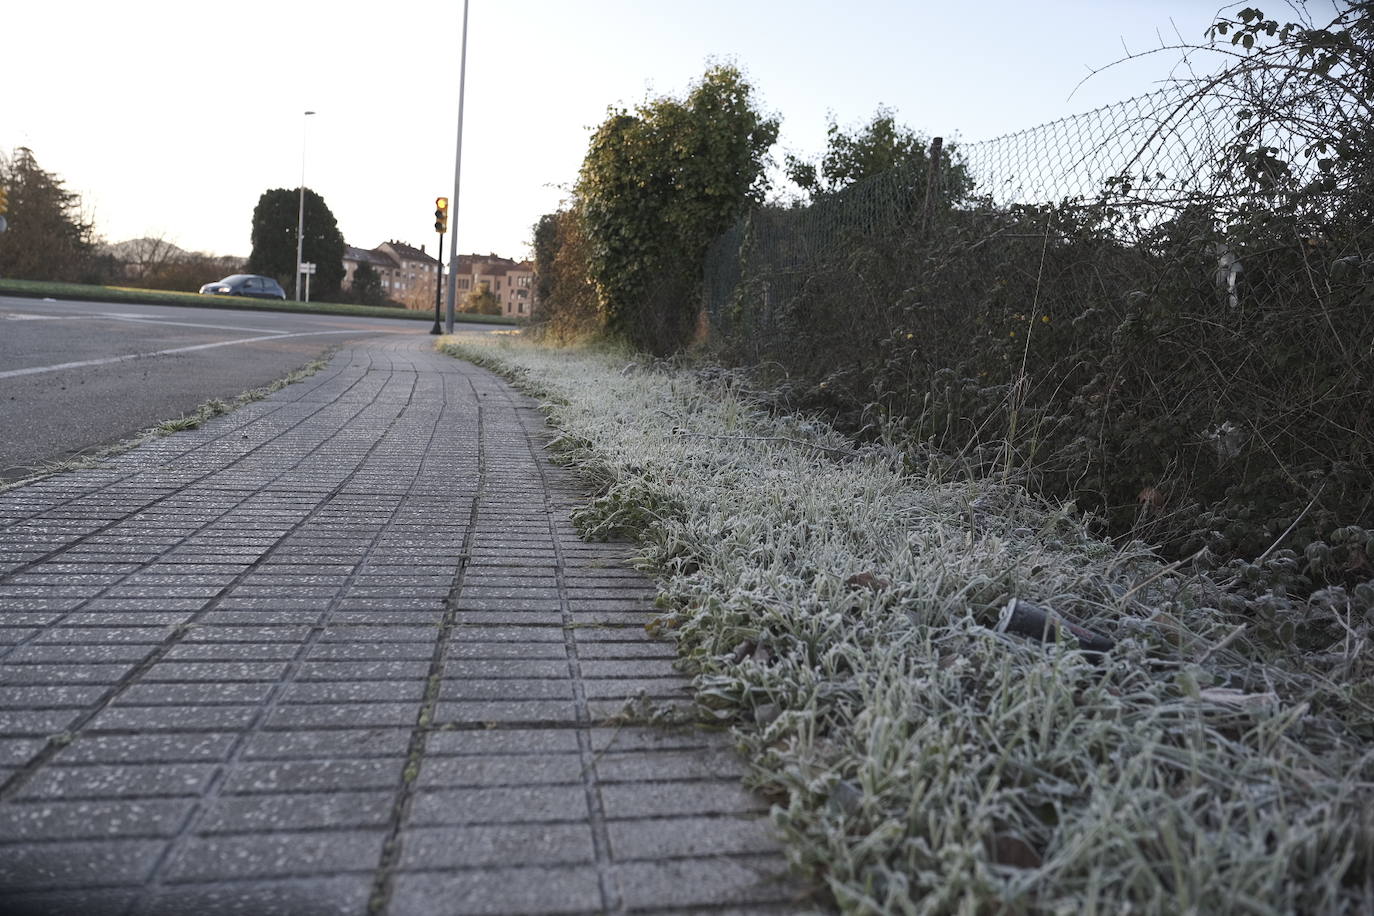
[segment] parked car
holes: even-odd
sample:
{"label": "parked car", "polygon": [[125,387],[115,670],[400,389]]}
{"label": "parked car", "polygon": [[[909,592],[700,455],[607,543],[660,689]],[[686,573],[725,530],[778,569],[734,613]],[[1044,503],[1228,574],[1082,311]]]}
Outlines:
{"label": "parked car", "polygon": [[202,294],[241,296],[257,298],[285,300],[287,295],[277,281],[266,276],[243,274],[237,274],[202,286],[199,291]]}

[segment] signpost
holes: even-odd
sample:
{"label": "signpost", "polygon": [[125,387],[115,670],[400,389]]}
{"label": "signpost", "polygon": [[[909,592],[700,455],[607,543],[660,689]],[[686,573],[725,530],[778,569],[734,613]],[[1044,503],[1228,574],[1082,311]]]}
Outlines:
{"label": "signpost", "polygon": [[307,304],[310,300],[310,277],[315,275],[317,265],[313,262],[301,262],[298,266],[298,273],[305,275],[304,300]]}

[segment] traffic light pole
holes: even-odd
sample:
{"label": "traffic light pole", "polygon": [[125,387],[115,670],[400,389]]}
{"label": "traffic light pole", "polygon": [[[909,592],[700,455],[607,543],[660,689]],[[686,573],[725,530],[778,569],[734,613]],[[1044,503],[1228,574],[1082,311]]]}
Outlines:
{"label": "traffic light pole", "polygon": [[441,312],[441,295],[443,276],[443,264],[442,260],[444,232],[439,231],[438,264],[436,275],[435,306],[435,321],[430,333],[435,336],[442,333],[440,316]]}

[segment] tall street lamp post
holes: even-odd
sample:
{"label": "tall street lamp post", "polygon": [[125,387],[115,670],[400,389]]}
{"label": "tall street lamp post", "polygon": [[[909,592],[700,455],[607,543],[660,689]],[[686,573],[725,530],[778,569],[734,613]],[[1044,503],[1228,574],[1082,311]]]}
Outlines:
{"label": "tall street lamp post", "polygon": [[306,126],[308,122],[307,118],[315,114],[315,111],[304,111],[302,134],[302,144],[301,175],[299,193],[298,228],[297,235],[297,248],[295,262],[295,286],[294,299],[299,302],[301,298],[301,267],[303,251],[304,197],[305,156],[306,148]]}
{"label": "tall street lamp post", "polygon": [[449,284],[447,292],[446,331],[451,335],[454,331],[457,279],[459,260],[457,253],[460,194],[461,164],[463,128],[463,105],[464,101],[468,20],[468,0],[464,0],[463,13],[462,40],[460,62],[460,77],[455,172],[455,181],[451,204]]}

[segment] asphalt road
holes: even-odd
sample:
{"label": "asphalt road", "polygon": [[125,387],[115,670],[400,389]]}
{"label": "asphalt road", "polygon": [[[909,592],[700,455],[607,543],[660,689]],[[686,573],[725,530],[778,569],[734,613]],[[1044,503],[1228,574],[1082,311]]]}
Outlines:
{"label": "asphalt road", "polygon": [[[45,463],[95,451],[161,422],[184,415],[211,398],[229,399],[282,377],[347,341],[379,336],[428,334],[428,324],[409,320],[85,302],[65,302],[0,296],[0,480],[21,478]],[[492,331],[491,325],[464,325],[463,330]]]}

